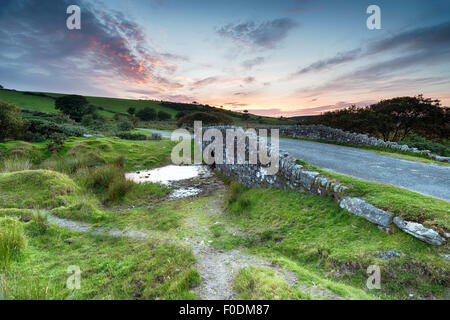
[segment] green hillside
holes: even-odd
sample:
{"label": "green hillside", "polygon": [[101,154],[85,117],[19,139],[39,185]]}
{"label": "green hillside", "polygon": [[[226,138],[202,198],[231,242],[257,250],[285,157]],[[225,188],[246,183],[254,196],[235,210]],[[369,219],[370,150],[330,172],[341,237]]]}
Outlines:
{"label": "green hillside", "polygon": [[[93,105],[99,107],[98,113],[108,118],[113,118],[115,113],[126,113],[128,108],[132,107],[136,108],[136,112],[146,107],[150,107],[157,111],[164,111],[168,113],[175,119],[175,115],[181,111],[163,104],[168,104],[170,103],[153,100],[136,100],[115,98],[99,97],[94,97],[86,96],[87,100]],[[0,101],[2,101],[16,105],[22,109],[28,110],[39,111],[47,113],[58,113],[54,106],[54,98],[66,95],[59,93],[23,92],[24,91],[0,90]],[[290,124],[287,119],[281,120],[277,118],[265,117],[261,117],[250,114],[249,121],[263,121],[267,124]],[[214,111],[225,112],[236,121],[240,121],[242,116],[241,113],[216,108]],[[207,106],[192,104],[184,104],[198,110],[189,110],[184,112],[212,111]]]}

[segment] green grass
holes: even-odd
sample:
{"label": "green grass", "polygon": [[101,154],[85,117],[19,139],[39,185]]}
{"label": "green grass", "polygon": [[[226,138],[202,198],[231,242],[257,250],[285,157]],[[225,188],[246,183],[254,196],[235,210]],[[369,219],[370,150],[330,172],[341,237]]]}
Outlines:
{"label": "green grass", "polygon": [[450,221],[449,217],[450,209],[450,202],[438,199],[395,186],[362,180],[347,176],[327,171],[311,165],[305,161],[297,160],[297,163],[302,165],[307,169],[317,171],[326,176],[340,182],[344,185],[348,187],[347,194],[354,197],[359,197],[381,209],[389,211],[407,220],[416,221],[434,229],[446,232],[450,229]]}
{"label": "green grass", "polygon": [[[143,241],[124,239],[119,239],[72,232],[56,227],[52,227],[42,234],[34,234],[32,224],[27,224],[25,229],[29,239],[28,248],[24,251],[22,260],[11,263],[8,269],[4,271],[0,283],[0,295],[7,299],[40,299],[44,300],[65,299],[194,299],[195,295],[191,292],[191,288],[200,280],[198,272],[194,268],[195,258],[189,251],[176,245],[159,243],[155,241]],[[81,288],[71,290],[67,288],[66,281],[71,274],[67,272],[69,266],[79,266],[81,273]]]}
{"label": "green grass", "polygon": [[66,142],[63,149],[60,153],[59,156],[68,158],[81,155],[92,155],[92,157],[98,157],[107,162],[112,162],[119,156],[125,157],[125,169],[133,171],[152,168],[156,166],[160,166],[169,162],[172,148],[175,144],[168,139],[164,139],[160,141],[133,141],[110,138],[69,138]]}
{"label": "green grass", "polygon": [[374,152],[381,155],[393,157],[412,161],[416,161],[425,163],[429,163],[439,165],[450,166],[450,163],[442,162],[431,159],[428,155],[424,154],[420,154],[389,148],[377,146],[361,146],[343,142],[320,139],[299,138],[288,136],[282,136],[282,138],[294,139],[308,141],[337,145],[354,148],[364,149],[365,150]]}
{"label": "green grass", "polygon": [[44,208],[52,208],[68,204],[76,197],[81,196],[81,188],[71,179],[67,176],[57,172],[45,170],[29,170],[0,174],[0,207],[7,208],[33,208],[37,207]]}
{"label": "green grass", "polygon": [[235,278],[234,288],[239,295],[239,298],[245,300],[293,300],[308,299],[308,296],[293,288],[289,287],[288,283],[279,275],[276,274],[272,269],[266,268],[262,268],[248,267],[250,268],[241,269],[238,273]]}
{"label": "green grass", "polygon": [[[291,191],[265,188],[243,189],[238,199],[229,199],[228,221],[256,240],[247,247],[253,252],[271,257],[274,261],[295,271],[303,281],[313,283],[318,281],[324,286],[343,296],[362,298],[361,290],[381,298],[407,298],[410,292],[421,298],[442,297],[446,294],[449,279],[448,262],[438,254],[446,252],[448,248],[431,246],[402,232],[388,235],[378,230],[374,225],[359,217],[349,214],[330,199]],[[379,265],[382,271],[382,289],[369,291],[364,287],[367,277],[366,270],[369,265]],[[383,260],[377,256],[387,250],[396,250],[403,255],[399,258]],[[240,197],[246,198],[249,204],[243,209],[238,202]]]}

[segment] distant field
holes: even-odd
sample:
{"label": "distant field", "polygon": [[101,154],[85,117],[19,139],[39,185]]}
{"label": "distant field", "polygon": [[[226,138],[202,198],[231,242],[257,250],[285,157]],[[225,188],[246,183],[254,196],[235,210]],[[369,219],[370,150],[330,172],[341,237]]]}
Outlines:
{"label": "distant field", "polygon": [[[150,107],[157,111],[164,111],[168,113],[175,119],[176,114],[181,111],[162,105],[160,101],[144,100],[135,100],[114,98],[98,97],[94,97],[86,96],[87,100],[95,106],[104,108],[104,110],[97,110],[100,114],[108,118],[112,118],[115,113],[126,113],[128,108],[133,107],[138,111],[146,107]],[[14,104],[23,109],[45,112],[46,113],[56,113],[57,111],[54,106],[54,99],[50,98],[51,97],[59,97],[66,94],[52,93],[43,93],[49,97],[44,97],[32,95],[28,95],[21,91],[16,91],[0,90],[0,100],[9,103]],[[277,118],[261,117],[265,124],[290,124],[294,122],[285,120],[280,120]],[[232,117],[235,121],[241,121],[241,114],[236,112]],[[250,115],[249,123],[260,119],[258,116]],[[196,111],[188,111],[192,113]]]}
{"label": "distant field", "polygon": [[[98,97],[90,97],[86,96],[86,97],[90,103],[98,107],[102,107],[106,110],[99,110],[99,113],[109,118],[113,118],[115,112],[126,113],[129,107],[135,107],[137,111],[146,107],[151,107],[158,111],[166,111],[174,117],[178,111],[160,105],[160,103],[156,101],[133,100]],[[14,104],[23,109],[39,111],[49,113],[56,113],[57,111],[54,106],[54,99],[43,97],[27,95],[19,91],[10,91],[0,90],[0,101],[3,101]],[[55,97],[63,96],[65,94],[47,93],[47,95]],[[113,111],[114,112],[108,112],[107,110]]]}

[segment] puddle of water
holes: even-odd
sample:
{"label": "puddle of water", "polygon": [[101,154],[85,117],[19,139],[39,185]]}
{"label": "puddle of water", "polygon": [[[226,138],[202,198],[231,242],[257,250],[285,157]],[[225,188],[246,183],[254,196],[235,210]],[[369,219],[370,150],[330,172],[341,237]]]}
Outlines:
{"label": "puddle of water", "polygon": [[188,188],[182,188],[174,190],[169,196],[170,199],[178,199],[190,197],[200,194],[203,191],[199,188],[192,187]]}
{"label": "puddle of water", "polygon": [[144,183],[148,182],[161,183],[168,186],[174,181],[178,181],[190,179],[198,177],[207,177],[211,175],[211,173],[207,166],[202,165],[182,166],[171,165],[151,170],[132,172],[126,174],[126,179],[130,180],[136,183]]}

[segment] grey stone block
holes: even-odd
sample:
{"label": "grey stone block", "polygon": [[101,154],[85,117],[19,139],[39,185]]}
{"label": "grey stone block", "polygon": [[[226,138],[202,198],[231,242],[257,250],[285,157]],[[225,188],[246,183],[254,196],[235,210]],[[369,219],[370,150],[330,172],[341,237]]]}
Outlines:
{"label": "grey stone block", "polygon": [[382,226],[387,226],[392,223],[393,215],[392,213],[379,209],[359,198],[345,197],[347,198],[342,199],[340,203],[340,207],[343,208],[356,215],[364,218],[369,221]]}
{"label": "grey stone block", "polygon": [[393,220],[394,224],[399,228],[405,232],[421,240],[430,244],[436,245],[440,245],[446,240],[440,236],[437,232],[431,229],[425,227],[421,224],[416,222],[406,221],[396,216]]}

